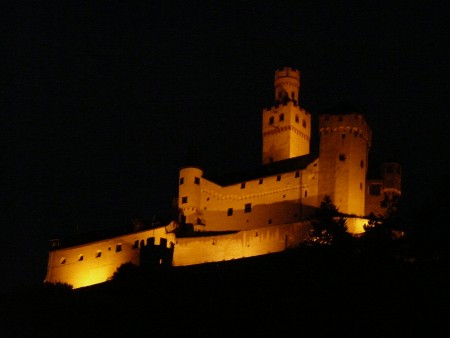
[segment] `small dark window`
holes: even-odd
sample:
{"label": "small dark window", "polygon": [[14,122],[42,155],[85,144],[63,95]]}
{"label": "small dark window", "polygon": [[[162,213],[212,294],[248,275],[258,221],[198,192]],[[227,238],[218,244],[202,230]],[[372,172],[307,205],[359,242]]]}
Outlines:
{"label": "small dark window", "polygon": [[252,206],[252,204],[250,203],[246,203],[248,204],[245,204],[244,212],[246,213],[251,212]]}
{"label": "small dark window", "polygon": [[84,257],[83,255],[80,255],[78,261],[83,261]]}
{"label": "small dark window", "polygon": [[274,122],[274,118],[272,115],[269,119],[269,125],[272,125]]}
{"label": "small dark window", "polygon": [[261,177],[259,180],[259,184],[262,184],[263,183],[263,179]]}
{"label": "small dark window", "polygon": [[116,252],[121,252],[122,250],[122,245],[121,244],[117,244],[116,247]]}
{"label": "small dark window", "polygon": [[281,179],[281,175],[277,175],[277,181],[280,181]]}
{"label": "small dark window", "polygon": [[357,137],[358,133],[356,130],[354,133],[354,137]]}
{"label": "small dark window", "polygon": [[139,247],[139,240],[137,240],[134,242],[133,249],[135,249]]}
{"label": "small dark window", "polygon": [[67,263],[66,262],[66,260],[64,257],[60,259],[60,263],[63,264]]}
{"label": "small dark window", "polygon": [[200,184],[200,178],[196,177],[194,179],[194,183],[196,184]]}
{"label": "small dark window", "polygon": [[305,190],[304,195],[304,197],[307,197],[307,190]]}
{"label": "small dark window", "polygon": [[241,185],[241,189],[244,189],[245,187],[245,182],[242,182]]}
{"label": "small dark window", "polygon": [[272,219],[268,219],[268,224],[272,224]]}
{"label": "small dark window", "polygon": [[345,161],[346,159],[346,158],[345,154],[339,154],[339,161]]}
{"label": "small dark window", "polygon": [[381,185],[379,184],[373,184],[369,186],[369,194],[372,195],[381,195]]}
{"label": "small dark window", "polygon": [[341,135],[342,139],[345,139],[346,135],[344,134]]}
{"label": "small dark window", "polygon": [[291,92],[291,95],[292,99],[295,99],[295,93],[293,92]]}
{"label": "small dark window", "polygon": [[184,177],[181,177],[179,180],[179,184],[182,185],[184,182]]}
{"label": "small dark window", "polygon": [[280,123],[282,121],[284,121],[284,114],[280,114],[279,119]]}
{"label": "small dark window", "polygon": [[182,204],[184,204],[188,202],[188,198],[189,197],[185,196],[183,197],[182,198]]}
{"label": "small dark window", "polygon": [[305,129],[306,127],[306,120],[304,119],[303,118],[302,125]]}
{"label": "small dark window", "polygon": [[298,123],[299,123],[299,118],[297,114],[295,117],[295,122]]}
{"label": "small dark window", "polygon": [[362,159],[360,162],[360,167],[363,168],[364,168],[364,162]]}
{"label": "small dark window", "polygon": [[101,251],[97,251],[96,258],[100,258],[102,254]]}
{"label": "small dark window", "polygon": [[228,208],[227,215],[228,216],[232,216],[233,214],[233,208]]}
{"label": "small dark window", "polygon": [[298,178],[300,176],[300,172],[298,171],[296,171],[295,174],[295,178]]}

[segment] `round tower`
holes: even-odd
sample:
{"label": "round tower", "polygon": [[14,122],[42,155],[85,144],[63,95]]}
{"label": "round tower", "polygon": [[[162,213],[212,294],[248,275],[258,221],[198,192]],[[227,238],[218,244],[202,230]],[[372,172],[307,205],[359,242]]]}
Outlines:
{"label": "round tower", "polygon": [[332,114],[327,114],[320,116],[319,123],[320,135],[319,168],[319,184],[320,200],[326,195],[331,197],[332,201],[342,213],[360,216],[365,215],[365,188],[366,176],[368,165],[368,154],[371,142],[371,131],[362,115],[354,113],[336,115]]}
{"label": "round tower", "polygon": [[203,173],[201,169],[194,167],[187,167],[181,169],[179,175],[179,188],[178,207],[180,211],[180,223],[196,223],[197,214],[200,209],[201,197],[201,181]]}
{"label": "round tower", "polygon": [[382,164],[381,168],[381,172],[383,181],[383,192],[388,193],[394,194],[401,195],[401,167],[398,163],[390,161],[391,162],[386,162]]}
{"label": "round tower", "polygon": [[274,83],[275,87],[275,101],[278,103],[284,103],[288,101],[294,101],[298,102],[299,100],[300,76],[300,71],[289,67],[285,67],[275,71],[275,79]]}

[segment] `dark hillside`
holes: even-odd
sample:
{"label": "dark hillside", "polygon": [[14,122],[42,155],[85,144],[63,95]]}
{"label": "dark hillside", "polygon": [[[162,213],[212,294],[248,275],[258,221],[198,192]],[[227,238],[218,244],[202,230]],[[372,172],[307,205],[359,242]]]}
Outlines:
{"label": "dark hillside", "polygon": [[2,304],[2,337],[221,337],[261,336],[290,337],[445,337],[450,333],[448,320],[450,294],[447,290],[450,279],[447,275],[448,262],[405,263],[396,261],[378,261],[343,250],[328,248],[304,248],[296,250],[260,257],[217,264],[152,271],[138,270],[122,275],[120,279],[100,285],[76,290],[52,288],[20,291]]}

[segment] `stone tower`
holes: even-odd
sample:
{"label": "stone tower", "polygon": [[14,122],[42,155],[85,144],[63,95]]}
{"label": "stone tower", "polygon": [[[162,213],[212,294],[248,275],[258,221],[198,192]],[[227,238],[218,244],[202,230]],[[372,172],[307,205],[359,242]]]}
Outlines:
{"label": "stone tower", "polygon": [[268,109],[263,110],[262,128],[263,140],[263,146],[262,163],[266,164],[295,157],[309,154],[310,150],[311,122],[311,115],[299,106],[300,71],[287,67],[275,71],[274,83],[275,91],[275,99],[276,105]]}
{"label": "stone tower", "polygon": [[319,122],[320,136],[319,163],[319,200],[321,201],[325,195],[329,195],[334,203],[338,208],[340,212],[351,215],[365,216],[365,200],[366,176],[368,165],[368,154],[371,142],[371,131],[363,116],[355,113],[350,114],[332,115],[328,114],[320,116]]}

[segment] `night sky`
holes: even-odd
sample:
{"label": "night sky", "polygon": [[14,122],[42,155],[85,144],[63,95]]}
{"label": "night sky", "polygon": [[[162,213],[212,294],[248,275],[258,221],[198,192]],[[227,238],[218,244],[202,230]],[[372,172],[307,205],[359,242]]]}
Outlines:
{"label": "night sky", "polygon": [[1,228],[1,284],[7,286],[22,283],[39,283],[45,278],[48,240],[53,237],[130,224],[132,219],[164,219],[171,209],[172,199],[177,193],[178,169],[185,164],[189,154],[194,154],[207,173],[223,173],[257,166],[261,161],[261,109],[272,106],[274,99],[273,79],[276,68],[291,66],[301,71],[300,105],[312,113],[316,127],[319,113],[341,105],[351,106],[364,115],[374,132],[369,164],[376,167],[384,160],[397,160],[403,167],[404,209],[414,210],[438,188],[449,171],[449,19],[449,2],[381,1],[145,1],[29,2],[17,1],[6,6],[7,18],[2,46],[8,56],[3,65],[6,86],[2,93],[2,190],[4,211]]}

